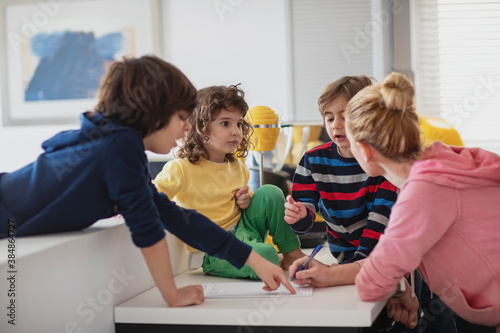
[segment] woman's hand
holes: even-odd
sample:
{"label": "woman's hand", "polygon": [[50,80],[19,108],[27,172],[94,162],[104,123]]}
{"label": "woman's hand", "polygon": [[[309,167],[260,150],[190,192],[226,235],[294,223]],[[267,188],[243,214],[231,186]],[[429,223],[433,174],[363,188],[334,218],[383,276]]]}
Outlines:
{"label": "woman's hand", "polygon": [[300,202],[296,202],[292,197],[293,196],[288,195],[286,199],[285,206],[285,221],[289,224],[294,224],[298,221],[307,216],[307,210],[305,206]]}
{"label": "woman's hand", "polygon": [[404,294],[399,297],[395,298],[390,298],[386,306],[387,315],[395,321],[403,324],[412,329],[416,327],[418,319],[419,311],[419,304],[417,298],[413,292],[408,282],[405,280],[406,286],[406,290]]}
{"label": "woman's hand", "polygon": [[353,284],[356,276],[360,269],[359,264],[355,263],[339,265],[337,263],[330,266],[324,264],[314,259],[310,262],[306,268],[296,274],[297,269],[307,260],[307,256],[304,257],[297,260],[290,266],[289,271],[290,276],[295,276],[294,284],[303,285],[307,284],[316,287],[327,287],[341,285]]}

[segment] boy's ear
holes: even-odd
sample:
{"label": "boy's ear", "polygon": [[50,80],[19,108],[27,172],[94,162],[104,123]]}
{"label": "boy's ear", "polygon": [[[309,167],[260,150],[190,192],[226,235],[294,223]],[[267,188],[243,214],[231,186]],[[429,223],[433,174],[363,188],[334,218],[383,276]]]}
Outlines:
{"label": "boy's ear", "polygon": [[369,144],[364,142],[356,142],[355,144],[360,148],[361,154],[365,163],[368,163],[372,161],[373,159],[373,150],[372,152],[373,147]]}

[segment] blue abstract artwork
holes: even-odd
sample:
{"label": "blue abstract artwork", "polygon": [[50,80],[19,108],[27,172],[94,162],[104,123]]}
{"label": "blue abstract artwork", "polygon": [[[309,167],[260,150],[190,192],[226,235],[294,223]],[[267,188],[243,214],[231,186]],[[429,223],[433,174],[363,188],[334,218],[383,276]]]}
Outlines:
{"label": "blue abstract artwork", "polygon": [[36,68],[25,89],[25,101],[83,99],[94,98],[102,76],[111,62],[117,59],[117,54],[121,54],[125,46],[125,38],[121,32],[112,32],[96,38],[93,32],[71,31],[61,31],[63,32],[39,33],[30,38],[30,52],[39,60]]}

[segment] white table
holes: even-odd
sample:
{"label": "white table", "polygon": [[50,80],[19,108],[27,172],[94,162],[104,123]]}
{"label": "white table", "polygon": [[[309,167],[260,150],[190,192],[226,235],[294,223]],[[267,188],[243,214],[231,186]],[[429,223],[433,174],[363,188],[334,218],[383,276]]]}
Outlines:
{"label": "white table", "polygon": [[[115,333],[153,332],[243,332],[248,333],[261,332],[364,332],[371,326],[384,307],[386,301],[372,302],[362,302],[354,285],[314,289],[312,297],[298,297],[230,299],[207,299],[202,305],[180,308],[169,308],[164,302],[158,289],[155,287],[115,307]],[[200,269],[195,271],[182,273],[176,277],[176,285],[180,287],[191,284],[243,282],[255,283],[251,280],[231,279],[203,275]]]}

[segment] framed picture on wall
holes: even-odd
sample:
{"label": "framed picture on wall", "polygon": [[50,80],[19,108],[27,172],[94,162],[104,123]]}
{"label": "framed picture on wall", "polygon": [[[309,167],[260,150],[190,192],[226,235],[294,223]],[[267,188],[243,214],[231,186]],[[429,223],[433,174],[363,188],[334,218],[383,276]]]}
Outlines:
{"label": "framed picture on wall", "polygon": [[53,0],[49,1],[10,1],[2,7],[5,20],[2,33],[2,45],[4,49],[2,63],[2,112],[5,125],[27,124],[31,125],[53,123],[76,122],[79,114],[94,107],[96,103],[96,93],[102,76],[113,62],[121,59],[125,56],[134,57],[152,53],[158,53],[158,0],[82,0],[64,1]]}

